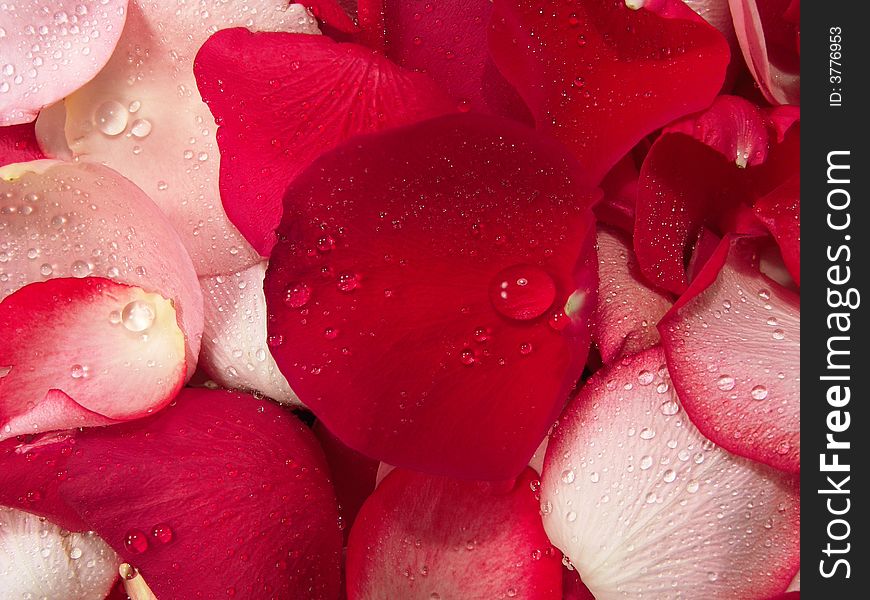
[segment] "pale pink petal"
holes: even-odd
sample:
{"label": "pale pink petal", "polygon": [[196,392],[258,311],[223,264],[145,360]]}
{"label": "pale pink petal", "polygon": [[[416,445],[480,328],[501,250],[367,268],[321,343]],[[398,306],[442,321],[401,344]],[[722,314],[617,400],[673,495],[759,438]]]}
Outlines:
{"label": "pale pink petal", "polygon": [[54,524],[33,514],[12,508],[0,506],[0,591],[5,599],[31,598],[36,599],[93,600],[105,597],[117,577],[120,560],[108,545],[93,532],[79,533],[66,531]]}
{"label": "pale pink petal", "polygon": [[605,365],[622,356],[632,354],[657,344],[660,338],[656,325],[671,307],[672,301],[667,295],[648,286],[640,272],[629,238],[616,230],[599,225],[597,236],[599,271],[599,292],[597,314],[593,336]]}
{"label": "pale pink petal", "polygon": [[686,416],[670,382],[663,351],[657,347],[621,361],[593,376],[565,410],[550,442],[542,478],[541,497],[544,526],[552,542],[565,553],[597,600],[640,600],[672,598],[715,600],[766,600],[784,590],[799,567],[799,497],[797,481],[776,470],[731,454],[706,439]]}
{"label": "pale pink petal", "polygon": [[791,0],[729,0],[735,30],[745,61],[766,99],[774,104],[800,104],[800,81],[799,58],[795,41],[796,26],[783,18]]}
{"label": "pale pink petal", "polygon": [[17,435],[83,426],[105,425],[114,420],[127,420],[144,416],[167,405],[183,385],[186,373],[184,337],[171,302],[159,295],[97,277],[58,278],[25,286],[5,298],[0,305],[0,373],[0,440]]}
{"label": "pale pink petal", "polygon": [[683,2],[693,9],[695,12],[720,31],[730,42],[735,40],[735,35],[733,22],[731,16],[728,0],[683,0]]}
{"label": "pale pink petal", "polygon": [[[220,155],[215,136],[216,127],[212,115],[200,97],[192,70],[194,57],[205,40],[218,29],[241,26],[254,29],[317,33],[317,24],[301,5],[287,5],[286,0],[251,0],[244,2],[187,3],[131,1],[127,23],[112,59],[95,79],[63,101],[66,109],[66,140],[74,155],[88,161],[103,162],[138,184],[167,215],[185,243],[200,276],[210,276],[243,269],[261,260],[226,217],[220,199],[218,185]],[[61,156],[65,149],[61,141],[44,137],[40,141],[48,156]]]}
{"label": "pale pink petal", "polygon": [[0,300],[27,284],[59,277],[77,277],[96,276],[139,287],[172,300],[186,339],[188,372],[193,373],[199,351],[203,324],[202,296],[190,258],[168,220],[140,189],[110,169],[99,165],[86,163],[73,164],[47,160],[9,165],[0,169],[0,230],[4,243],[0,265]]}
{"label": "pale pink petal", "polygon": [[279,336],[267,340],[265,298],[263,290],[263,282],[267,263],[263,261],[237,273],[200,278],[205,300],[205,315],[200,366],[214,381],[227,388],[255,391],[282,403],[302,406],[300,402],[275,363],[270,348],[285,343],[294,343],[294,340],[285,340]]}
{"label": "pale pink petal", "polygon": [[0,126],[28,122],[35,119],[39,110],[72,92],[94,77],[110,58],[121,34],[127,14],[127,0],[54,0],[49,4],[34,1],[22,0],[18,2],[0,2]]}

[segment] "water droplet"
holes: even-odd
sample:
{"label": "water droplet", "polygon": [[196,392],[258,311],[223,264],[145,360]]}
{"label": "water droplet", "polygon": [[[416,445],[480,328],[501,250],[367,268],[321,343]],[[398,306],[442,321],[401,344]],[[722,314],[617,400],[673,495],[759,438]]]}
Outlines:
{"label": "water droplet", "polygon": [[42,264],[40,267],[40,274],[45,277],[47,277],[51,275],[53,271],[53,269],[51,265],[46,263],[47,264]]}
{"label": "water droplet", "polygon": [[592,483],[596,483],[600,481],[600,476],[598,472],[594,471],[590,473],[590,480]]}
{"label": "water droplet", "polygon": [[548,273],[539,267],[530,265],[514,265],[503,270],[491,281],[489,293],[490,299],[495,309],[501,314],[509,318],[519,320],[530,320],[542,315],[552,305],[556,295],[555,283]]}
{"label": "water droplet", "polygon": [[114,136],[118,135],[124,131],[127,125],[129,113],[123,105],[116,101],[112,100],[103,103],[96,109],[93,120],[98,129],[107,136]]}
{"label": "water droplet", "polygon": [[141,531],[137,529],[132,529],[126,533],[124,541],[124,546],[127,551],[136,554],[141,554],[148,550],[149,544],[146,535]]}
{"label": "water droplet", "polygon": [[679,412],[679,404],[674,400],[669,400],[664,402],[660,406],[660,411],[663,415],[668,416],[673,416]]}
{"label": "water droplet", "polygon": [[156,318],[155,306],[148,302],[139,300],[134,300],[126,305],[121,312],[121,320],[124,326],[128,331],[135,332],[140,332],[148,330],[153,324]]}
{"label": "water droplet", "polygon": [[291,308],[300,308],[305,306],[310,300],[312,293],[311,287],[304,282],[293,282],[286,287],[285,292],[284,303]]}
{"label": "water droplet", "polygon": [[72,263],[71,268],[71,272],[74,277],[80,278],[87,277],[92,271],[92,267],[89,263],[79,260],[77,260]]}
{"label": "water droplet", "polygon": [[148,136],[152,129],[152,125],[150,121],[146,119],[137,119],[132,124],[130,133],[135,137],[139,138],[143,138]]}
{"label": "water droplet", "polygon": [[700,486],[698,482],[694,480],[691,481],[687,483],[686,488],[687,492],[694,494],[698,491]]}
{"label": "water droplet", "polygon": [[654,379],[654,375],[651,371],[647,370],[641,370],[638,375],[638,382],[642,385],[649,385]]}
{"label": "water droplet", "polygon": [[772,332],[772,338],[776,340],[781,340],[785,339],[785,334],[784,330],[780,329],[777,329]]}
{"label": "water droplet", "polygon": [[652,492],[648,493],[645,499],[646,503],[649,504],[655,503],[657,501],[657,497],[655,493],[656,492]]}
{"label": "water droplet", "polygon": [[760,401],[766,399],[768,395],[768,391],[766,387],[762,385],[755,385],[751,390],[750,394],[753,399]]}
{"label": "water droplet", "polygon": [[575,473],[572,468],[567,470],[563,470],[561,474],[561,478],[562,482],[566,484],[572,484],[575,480]]}
{"label": "water droplet", "polygon": [[69,555],[71,559],[76,560],[82,557],[83,552],[80,548],[76,547],[75,547],[73,548],[72,548]]}
{"label": "water droplet", "polygon": [[727,375],[720,375],[716,383],[718,388],[723,391],[730,391],[736,386],[736,382],[733,376]]}
{"label": "water droplet", "polygon": [[656,436],[655,435],[655,431],[647,427],[643,427],[640,432],[639,435],[640,439],[649,440]]}
{"label": "water droplet", "polygon": [[654,462],[651,456],[646,455],[641,458],[640,463],[640,470],[646,470],[650,468]]}
{"label": "water droplet", "polygon": [[568,522],[572,522],[576,521],[577,517],[577,513],[574,511],[569,511],[566,515],[566,519]]}
{"label": "water droplet", "polygon": [[761,299],[765,300],[769,300],[770,298],[770,291],[766,289],[762,289],[758,291],[758,295]]}
{"label": "water droplet", "polygon": [[170,526],[162,522],[161,524],[155,525],[151,533],[152,537],[160,543],[165,545],[171,543],[174,538],[174,533]]}
{"label": "water droplet", "polygon": [[545,500],[547,501],[542,502],[540,507],[540,511],[542,515],[549,515],[552,511],[552,504],[549,500]]}
{"label": "water droplet", "polygon": [[79,379],[87,377],[87,367],[83,366],[79,364],[74,364],[71,368],[70,373],[71,377],[75,379]]}
{"label": "water droplet", "polygon": [[467,348],[462,350],[460,354],[460,361],[463,365],[470,366],[476,363],[476,356],[473,350]]}
{"label": "water droplet", "polygon": [[718,574],[715,572],[708,572],[707,574],[707,578],[710,582],[714,582],[718,580]]}
{"label": "water droplet", "polygon": [[360,277],[357,273],[351,272],[343,272],[339,275],[337,287],[338,287],[339,291],[346,293],[352,292],[361,286]]}
{"label": "water droplet", "polygon": [[533,347],[531,343],[526,342],[526,343],[521,344],[519,349],[520,353],[521,354],[525,356],[531,353],[533,349]]}
{"label": "water droplet", "polygon": [[676,473],[673,469],[669,469],[664,472],[664,473],[662,477],[665,482],[669,483],[673,482],[676,478]]}

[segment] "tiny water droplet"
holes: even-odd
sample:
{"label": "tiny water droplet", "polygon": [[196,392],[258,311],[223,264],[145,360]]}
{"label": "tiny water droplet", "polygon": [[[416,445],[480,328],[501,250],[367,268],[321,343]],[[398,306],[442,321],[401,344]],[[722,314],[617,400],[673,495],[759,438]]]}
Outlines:
{"label": "tiny water droplet", "polygon": [[360,277],[357,273],[351,272],[342,272],[339,276],[337,286],[340,291],[346,293],[352,292],[361,286]]}
{"label": "tiny water droplet", "polygon": [[768,391],[766,387],[762,385],[755,385],[751,390],[750,394],[753,399],[760,401],[766,399],[768,396]]}
{"label": "tiny water droplet", "polygon": [[640,432],[639,435],[640,439],[649,440],[656,436],[655,435],[655,431],[647,427],[643,427]]}
{"label": "tiny water droplet", "polygon": [[71,559],[75,560],[80,559],[83,553],[81,549],[77,547],[73,547],[75,548],[72,548],[69,555]]}
{"label": "tiny water droplet", "polygon": [[152,130],[152,124],[149,120],[145,119],[137,119],[132,124],[130,133],[135,137],[139,138],[143,138],[148,136]]}
{"label": "tiny water droplet", "polygon": [[566,515],[566,519],[568,522],[572,522],[576,521],[577,517],[577,513],[574,511],[569,511]]}
{"label": "tiny water droplet", "polygon": [[638,382],[642,385],[649,385],[654,379],[654,375],[651,371],[647,370],[643,370],[638,373]]}
{"label": "tiny water droplet", "polygon": [[575,473],[572,468],[567,470],[563,470],[561,474],[561,478],[562,482],[566,484],[572,484],[575,480]]}
{"label": "tiny water droplet", "polygon": [[718,388],[723,391],[730,391],[736,386],[736,382],[733,376],[727,375],[720,375],[716,382]]}
{"label": "tiny water droplet", "polygon": [[650,469],[654,461],[651,456],[645,454],[640,460],[640,470],[645,470]]}
{"label": "tiny water droplet", "polygon": [[673,416],[679,412],[679,405],[676,401],[672,400],[664,401],[660,406],[660,411],[663,415],[668,416]]}

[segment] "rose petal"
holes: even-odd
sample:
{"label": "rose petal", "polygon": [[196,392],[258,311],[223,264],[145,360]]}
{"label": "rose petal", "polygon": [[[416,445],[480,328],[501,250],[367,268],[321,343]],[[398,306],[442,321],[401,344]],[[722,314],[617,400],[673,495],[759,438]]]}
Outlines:
{"label": "rose petal", "polygon": [[594,0],[581,3],[525,3],[514,0],[495,0],[490,43],[493,58],[508,81],[515,85],[534,115],[538,127],[565,143],[582,162],[589,183],[598,184],[606,172],[643,137],[680,116],[708,107],[722,85],[729,58],[728,45],[722,35],[678,0],[665,0],[656,12],[646,9],[630,10],[622,0]]}
{"label": "rose petal", "polygon": [[201,93],[219,124],[218,143],[221,149],[221,196],[228,216],[260,254],[268,257],[275,242],[275,231],[281,219],[281,200],[288,183],[319,156],[354,135],[410,123],[448,112],[453,108],[434,83],[423,76],[401,70],[381,56],[359,45],[339,44],[325,37],[276,33],[253,34],[242,28],[217,32],[200,50],[194,67]]}
{"label": "rose petal", "polygon": [[13,163],[29,161],[44,158],[39,148],[32,123],[4,127],[0,127],[0,167]]}
{"label": "rose petal", "polygon": [[362,505],[375,488],[379,471],[379,462],[364,456],[348,447],[326,429],[321,422],[317,420],[312,429],[324,451],[333,479],[345,541],[352,525]]}
{"label": "rose petal", "polygon": [[596,600],[595,598],[580,578],[576,570],[565,568],[563,571],[563,596],[562,600]]}
{"label": "rose petal", "polygon": [[[194,56],[210,34],[219,29],[238,26],[267,30],[289,30],[317,34],[316,23],[300,4],[287,6],[286,0],[257,0],[210,3],[207,11],[198,3],[152,2],[134,0],[116,53],[95,79],[65,99],[66,143],[76,157],[108,165],[140,186],[166,214],[186,245],[200,276],[225,274],[243,269],[260,260],[223,213],[218,184],[219,154],[213,119],[197,90],[193,70]],[[68,147],[54,138],[39,140],[49,156],[63,156]]]}
{"label": "rose petal", "polygon": [[283,338],[267,339],[266,306],[263,284],[266,268],[265,262],[261,262],[243,271],[227,275],[204,278],[200,280],[206,301],[202,348],[200,358],[200,366],[217,383],[226,388],[255,391],[285,404],[302,405],[276,365],[270,347],[284,343]]}
{"label": "rose petal", "polygon": [[728,41],[736,40],[736,36],[732,19],[728,0],[682,0],[687,5],[706,21],[712,25],[723,34]]}
{"label": "rose petal", "polygon": [[270,333],[292,342],[273,348],[277,363],[300,398],[343,443],[371,457],[402,467],[472,478],[503,479],[514,477],[527,463],[583,369],[588,346],[589,316],[595,304],[596,275],[590,205],[596,196],[578,187],[576,165],[560,146],[511,121],[479,115],[454,115],[355,140],[320,158],[288,187],[282,223],[265,281]]}
{"label": "rose petal", "polygon": [[544,527],[553,543],[565,553],[597,599],[670,597],[763,600],[785,589],[799,565],[799,496],[796,481],[775,470],[728,453],[705,439],[686,417],[671,386],[661,348],[655,348],[619,362],[592,377],[563,414],[549,446],[542,480],[541,495]]}
{"label": "rose petal", "polygon": [[39,110],[69,94],[94,77],[110,58],[123,29],[127,13],[127,0],[57,0],[49,6],[31,2],[5,3],[0,7],[0,116],[0,126],[28,122],[35,119]]}
{"label": "rose petal", "polygon": [[[126,561],[138,568],[158,598],[290,598],[333,599],[338,596],[341,541],[334,498],[323,455],[310,431],[292,415],[277,406],[229,392],[185,388],[171,407],[151,418],[100,429],[91,429],[76,433],[74,438],[33,448],[17,449],[15,439],[0,444],[0,503],[17,506],[27,501],[28,510],[51,517],[53,513],[64,513],[68,522],[79,520],[98,533]],[[30,503],[16,493],[24,484],[41,495]],[[59,482],[55,473],[61,469],[65,476]]]}
{"label": "rose petal", "polygon": [[600,186],[604,194],[603,200],[595,205],[594,211],[599,222],[614,227],[630,234],[634,228],[635,212],[638,190],[639,170],[631,153],[623,157],[608,173],[603,180]]}
{"label": "rose petal", "polygon": [[723,95],[716,98],[710,108],[702,113],[682,120],[668,127],[667,132],[679,132],[691,135],[722,154],[741,168],[762,164],[767,159],[770,143],[767,119],[760,109],[752,103],[740,97]]}
{"label": "rose petal", "polygon": [[107,167],[84,163],[74,164],[43,160],[0,167],[0,228],[4,233],[4,261],[0,263],[0,300],[28,283],[43,281],[51,277],[104,277],[158,294],[171,300],[185,338],[188,373],[192,373],[196,364],[203,324],[202,296],[191,261],[177,234],[161,212],[140,189]]}
{"label": "rose petal", "polygon": [[776,240],[790,275],[799,286],[800,284],[800,172],[770,193],[757,201],[754,207],[754,211],[757,216],[767,227]]}
{"label": "rose petal", "polygon": [[362,507],[349,539],[347,555],[348,600],[366,600],[380,598],[400,598],[408,600],[429,600],[435,598],[522,598],[532,600],[561,599],[562,567],[542,528],[536,499],[530,487],[536,475],[527,468],[515,482],[494,484],[454,480],[396,469],[382,483]]}
{"label": "rose petal", "polygon": [[660,339],[656,325],[672,305],[671,299],[666,295],[647,286],[639,271],[629,238],[614,230],[599,225],[597,236],[597,251],[599,263],[599,290],[597,316],[593,332],[593,339],[597,345],[604,364],[608,364],[620,357],[632,354],[656,345]]}
{"label": "rose petal", "polygon": [[69,533],[52,523],[29,513],[0,505],[0,588],[6,598],[61,598],[65,600],[91,600],[105,597],[117,577],[118,557],[105,542],[93,533]]}
{"label": "rose petal", "polygon": [[471,110],[510,117],[525,123],[533,122],[530,113],[517,92],[498,71],[487,49],[487,32],[493,7],[491,0],[456,0],[441,2],[386,0],[383,4],[387,55],[401,66],[427,74],[441,86],[453,100],[454,106],[465,112]]}
{"label": "rose petal", "polygon": [[798,295],[761,274],[758,269],[758,257],[751,239],[728,236],[689,289],[659,325],[674,384],[690,418],[703,434],[730,451],[790,472],[800,472],[800,375],[800,300]]}
{"label": "rose petal", "polygon": [[[143,416],[168,404],[184,383],[186,373],[184,336],[176,321],[176,314],[171,302],[159,295],[101,278],[60,278],[28,285],[8,296],[0,304],[0,339],[7,340],[0,348],[0,368],[5,372],[0,380],[0,440],[21,434],[89,425],[105,425],[110,420],[127,420]],[[69,414],[65,411],[73,402],[85,410]],[[63,392],[69,400],[49,396],[53,390]]]}
{"label": "rose petal", "polygon": [[783,18],[791,0],[766,0],[762,2],[755,0],[729,0],[730,7],[736,33],[745,61],[766,99],[774,104],[800,104],[800,79],[798,46],[795,42],[799,25]]}

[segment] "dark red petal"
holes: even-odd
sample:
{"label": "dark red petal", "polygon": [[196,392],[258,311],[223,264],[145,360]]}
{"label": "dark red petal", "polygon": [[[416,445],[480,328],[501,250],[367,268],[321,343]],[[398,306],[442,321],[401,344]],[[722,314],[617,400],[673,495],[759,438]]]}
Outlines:
{"label": "dark red petal", "polygon": [[741,203],[751,199],[747,189],[747,179],[742,177],[733,161],[699,141],[681,133],[665,134],[654,143],[641,169],[634,233],[634,248],[642,272],[647,279],[663,289],[679,294],[685,289],[687,282],[685,265],[688,261],[690,244],[694,243],[703,226],[713,226],[737,209]]}
{"label": "dark red petal", "polygon": [[632,154],[627,154],[607,173],[600,186],[604,193],[602,201],[595,205],[594,210],[596,216],[599,221],[628,233],[632,233],[634,228],[635,212],[638,190],[639,171]]}
{"label": "dark red petal", "polygon": [[798,295],[761,274],[752,238],[730,237],[724,238],[719,248],[687,291],[659,324],[673,382],[690,418],[703,434],[730,451],[790,472],[800,471],[800,375],[800,300]]}
{"label": "dark red petal", "polygon": [[302,0],[300,3],[308,9],[321,22],[325,25],[332,27],[343,33],[355,33],[359,30],[358,28],[338,0]]}
{"label": "dark red petal", "polygon": [[773,104],[800,104],[800,78],[798,46],[795,42],[799,25],[783,17],[788,12],[790,0],[729,0],[730,7],[736,33],[745,61],[765,97]]}
{"label": "dark red petal", "polygon": [[60,278],[28,285],[6,297],[0,307],[0,390],[0,440],[24,433],[34,433],[75,427],[101,425],[140,417],[160,409],[171,401],[186,380],[185,339],[170,301],[157,294],[106,279],[88,278]]}
{"label": "dark red petal", "polygon": [[712,443],[687,419],[673,388],[660,346],[617,362],[589,379],[578,395],[565,409],[551,438],[541,480],[543,524],[552,542],[566,554],[596,598],[694,598],[708,600],[765,600],[785,589],[799,567],[800,498],[797,479],[776,470],[732,454]]}
{"label": "dark red petal", "polygon": [[517,92],[498,71],[487,49],[487,33],[493,6],[491,0],[454,0],[435,2],[420,0],[385,0],[384,5],[384,23],[388,56],[401,66],[428,74],[450,95],[458,109],[466,112],[471,110],[510,117],[526,123],[532,123],[531,115]]}
{"label": "dark red petal", "polygon": [[29,161],[44,158],[43,154],[39,148],[36,138],[33,123],[0,127],[0,167],[12,163]]}
{"label": "dark red petal", "polygon": [[529,600],[560,600],[562,586],[562,564],[543,531],[537,501],[531,487],[537,475],[527,468],[514,483],[487,483],[456,480],[395,469],[384,480],[364,505],[351,532],[347,554],[348,600],[372,600],[386,598],[421,600],[457,598],[521,598]]}
{"label": "dark red petal", "polygon": [[454,476],[484,479],[511,479],[526,465],[582,371],[588,349],[589,317],[594,307],[597,284],[591,205],[596,196],[577,186],[578,166],[560,145],[508,120],[480,115],[453,115],[353,141],[320,158],[287,189],[284,216],[265,282],[270,334],[288,341],[271,349],[294,392],[343,443],[369,456],[401,467]]}
{"label": "dark red petal", "polygon": [[756,202],[754,209],[755,213],[771,232],[779,245],[782,256],[790,274],[796,283],[800,286],[800,176],[798,172],[797,174],[770,193]]}
{"label": "dark red petal", "polygon": [[138,568],[158,598],[304,598],[333,600],[339,593],[339,562],[341,543],[335,501],[323,455],[309,429],[279,406],[234,393],[190,388],[183,390],[173,405],[154,417],[110,427],[77,432],[74,437],[33,448],[20,448],[14,439],[0,444],[0,503],[18,507],[49,517],[66,527],[94,529],[126,561]]}
{"label": "dark red petal", "polygon": [[281,220],[281,199],[288,183],[319,156],[354,135],[407,124],[452,111],[454,107],[429,78],[399,69],[385,58],[359,45],[337,43],[326,37],[283,33],[254,33],[238,28],[219,31],[205,42],[193,65],[199,87],[219,126],[217,137],[221,153],[220,175],[221,197],[228,216],[260,254],[268,257],[275,242],[274,232]]}
{"label": "dark red petal", "polygon": [[[745,99],[735,96],[719,96],[708,110],[673,124],[667,128],[667,132],[681,132],[692,136],[718,151],[741,168],[758,165],[766,161],[770,144],[767,119],[758,107]],[[778,117],[777,122],[781,123],[783,119]]]}
{"label": "dark red petal", "polygon": [[671,308],[672,302],[667,295],[652,289],[647,285],[639,271],[630,240],[620,232],[600,226],[597,235],[597,251],[599,263],[599,291],[597,315],[593,332],[593,338],[597,345],[604,363],[608,364],[621,356],[633,354],[657,344],[660,340],[656,324]]}
{"label": "dark red petal", "polygon": [[580,578],[576,570],[565,568],[563,571],[563,600],[596,600],[595,598]]}
{"label": "dark red petal", "polygon": [[375,488],[376,478],[380,462],[364,456],[348,447],[332,434],[318,420],[313,427],[313,431],[323,448],[333,479],[343,531],[346,537],[362,505]]}
{"label": "dark red petal", "polygon": [[729,58],[729,47],[723,36],[679,0],[663,0],[657,13],[647,9],[630,10],[623,0],[591,0],[580,3],[567,3],[550,0],[542,3],[496,0],[489,41],[494,60],[509,82],[514,84],[534,114],[537,126],[569,146],[587,171],[587,182],[597,184],[605,174],[627,151],[646,135],[677,118],[707,107],[721,88]]}

